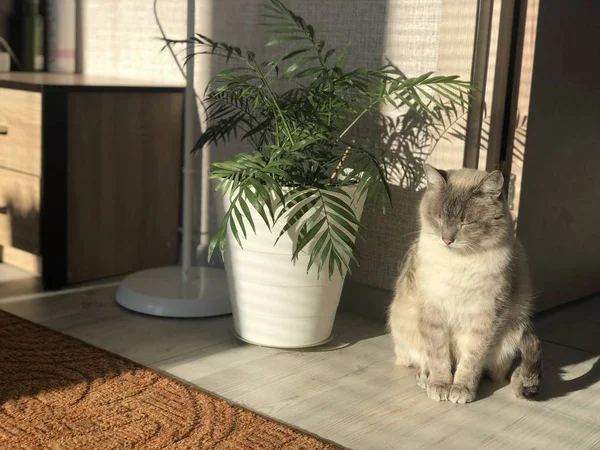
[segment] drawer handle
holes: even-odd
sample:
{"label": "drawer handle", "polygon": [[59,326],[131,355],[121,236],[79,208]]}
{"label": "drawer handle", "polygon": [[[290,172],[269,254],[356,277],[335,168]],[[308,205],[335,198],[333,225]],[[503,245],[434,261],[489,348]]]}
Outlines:
{"label": "drawer handle", "polygon": [[0,135],[8,135],[8,128],[9,127],[5,126],[0,125]]}

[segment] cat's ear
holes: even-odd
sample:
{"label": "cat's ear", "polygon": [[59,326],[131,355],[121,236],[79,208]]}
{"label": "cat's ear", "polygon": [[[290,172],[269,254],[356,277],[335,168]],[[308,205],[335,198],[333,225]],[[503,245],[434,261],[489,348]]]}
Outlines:
{"label": "cat's ear", "polygon": [[423,166],[427,181],[427,186],[430,188],[441,188],[446,184],[447,180],[447,171],[439,170],[428,164],[424,164]]}
{"label": "cat's ear", "polygon": [[488,175],[480,185],[477,190],[486,194],[492,195],[496,197],[500,196],[504,183],[504,177],[500,171],[494,171]]}

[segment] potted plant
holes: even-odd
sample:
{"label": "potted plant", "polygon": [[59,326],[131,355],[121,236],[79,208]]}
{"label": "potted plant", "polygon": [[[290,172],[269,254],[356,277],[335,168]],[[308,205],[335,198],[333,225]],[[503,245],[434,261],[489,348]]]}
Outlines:
{"label": "potted plant", "polygon": [[182,42],[199,47],[193,55],[206,54],[224,58],[230,66],[213,77],[208,86],[204,98],[208,122],[194,149],[198,151],[206,144],[220,144],[236,134],[247,147],[228,161],[213,163],[210,176],[218,181],[217,191],[223,196],[222,222],[210,244],[209,258],[217,251],[225,261],[236,333],[243,339],[256,344],[277,347],[305,347],[321,344],[330,336],[345,277],[358,256],[355,243],[360,234],[362,209],[366,199],[384,205],[391,200],[381,155],[350,134],[359,122],[377,111],[382,104],[411,108],[434,119],[450,113],[467,102],[471,86],[454,76],[435,76],[429,73],[409,79],[392,63],[373,68],[345,69],[346,47],[339,53],[318,39],[313,27],[278,0],[271,0],[266,6],[266,31],[272,38],[266,45],[283,49],[277,57],[267,62],[259,61],[252,51],[213,40],[200,34]]}

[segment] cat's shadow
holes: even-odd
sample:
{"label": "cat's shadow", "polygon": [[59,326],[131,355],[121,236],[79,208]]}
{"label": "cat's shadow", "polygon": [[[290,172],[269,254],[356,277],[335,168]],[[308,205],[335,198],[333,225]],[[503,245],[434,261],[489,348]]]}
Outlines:
{"label": "cat's shadow", "polygon": [[[540,389],[537,395],[531,398],[531,401],[544,402],[563,397],[587,389],[600,382],[600,355],[574,349],[554,344],[542,342],[543,361],[542,378]],[[493,382],[485,377],[481,382],[478,392],[477,400],[482,400],[493,395],[497,390],[507,387],[508,383]]]}

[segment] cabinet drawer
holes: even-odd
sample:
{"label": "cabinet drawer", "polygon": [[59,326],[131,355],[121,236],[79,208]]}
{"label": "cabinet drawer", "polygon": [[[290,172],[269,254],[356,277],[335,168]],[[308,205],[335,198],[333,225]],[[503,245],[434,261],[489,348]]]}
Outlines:
{"label": "cabinet drawer", "polygon": [[38,255],[40,254],[40,222],[39,218],[40,210],[40,177],[25,174],[5,169],[0,169],[0,245],[15,248],[22,251]]}
{"label": "cabinet drawer", "polygon": [[41,175],[41,110],[42,100],[41,93],[10,89],[0,88],[0,167],[11,169],[37,176]]}

